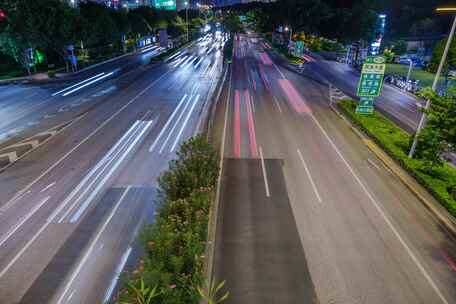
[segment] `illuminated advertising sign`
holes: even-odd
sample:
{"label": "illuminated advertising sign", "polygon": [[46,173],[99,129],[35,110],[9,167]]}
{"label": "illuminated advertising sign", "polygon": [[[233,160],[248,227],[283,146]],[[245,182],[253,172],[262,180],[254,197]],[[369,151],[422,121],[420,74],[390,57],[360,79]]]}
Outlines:
{"label": "illuminated advertising sign", "polygon": [[176,0],[155,0],[155,6],[157,9],[172,10],[176,10]]}

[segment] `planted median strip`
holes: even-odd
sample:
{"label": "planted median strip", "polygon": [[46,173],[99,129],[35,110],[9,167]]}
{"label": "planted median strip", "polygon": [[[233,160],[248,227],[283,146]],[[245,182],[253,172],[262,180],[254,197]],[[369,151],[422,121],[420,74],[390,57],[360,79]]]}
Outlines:
{"label": "planted median strip", "polygon": [[355,114],[356,104],[353,100],[344,99],[338,103],[339,107],[345,115],[375,141],[379,145],[410,174],[436,198],[448,211],[452,216],[456,216],[456,193],[455,189],[456,181],[456,169],[445,163],[441,166],[429,167],[429,163],[423,160],[417,159],[410,159],[407,154],[410,144],[410,135],[401,129],[385,117],[377,112],[370,116],[359,115]]}
{"label": "planted median strip", "polygon": [[214,295],[216,286],[205,291],[204,265],[210,209],[219,172],[219,156],[203,137],[198,136],[182,144],[177,154],[177,159],[170,162],[170,168],[160,177],[159,182],[160,193],[158,197],[159,208],[153,224],[147,226],[143,229],[141,237],[144,249],[144,255],[138,268],[126,277],[124,288],[120,289],[115,303],[199,303],[203,298],[207,301],[216,298],[220,300],[228,295],[218,296]]}

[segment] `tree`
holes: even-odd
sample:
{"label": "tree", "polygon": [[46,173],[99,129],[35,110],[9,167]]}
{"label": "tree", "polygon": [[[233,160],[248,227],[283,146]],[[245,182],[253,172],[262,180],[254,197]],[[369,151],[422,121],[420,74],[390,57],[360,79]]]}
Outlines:
{"label": "tree", "polygon": [[369,40],[374,33],[374,27],[377,20],[377,14],[371,10],[367,1],[359,0],[344,1],[330,0],[281,0],[271,3],[265,4],[256,11],[256,19],[260,30],[265,31],[274,31],[278,26],[285,25],[290,26],[295,32],[302,31],[308,34],[314,34],[332,39],[348,42],[361,39]]}
{"label": "tree", "polygon": [[84,19],[84,40],[88,46],[96,46],[107,45],[113,43],[120,43],[121,33],[109,8],[103,5],[88,1],[88,2],[80,4],[80,11],[81,15]]}
{"label": "tree", "polygon": [[24,51],[27,49],[39,49],[47,53],[52,52],[63,55],[63,49],[65,45],[72,44],[76,40],[80,32],[80,18],[77,10],[58,0],[38,0],[34,1],[20,0],[2,0],[1,5],[7,18],[7,23],[0,35],[0,52],[12,57],[30,72],[30,67],[32,63]]}
{"label": "tree", "polygon": [[426,111],[427,117],[427,122],[426,126],[421,132],[418,138],[418,142],[416,154],[417,157],[426,161],[431,169],[435,166],[443,164],[441,158],[444,153],[454,151],[456,146],[456,90],[452,88],[449,96],[440,96],[430,89],[426,89],[421,93],[422,97],[431,100],[431,107]]}
{"label": "tree", "polygon": [[391,50],[397,55],[402,55],[407,52],[407,45],[405,41],[403,40],[396,40],[391,43]]}
{"label": "tree", "polygon": [[[447,41],[447,39],[444,39],[437,43],[437,44],[434,48],[431,60],[428,67],[429,71],[434,72],[436,72],[444,51]],[[444,71],[448,71],[448,70],[453,68],[456,67],[456,40],[453,40],[450,46],[450,47],[444,67]]]}

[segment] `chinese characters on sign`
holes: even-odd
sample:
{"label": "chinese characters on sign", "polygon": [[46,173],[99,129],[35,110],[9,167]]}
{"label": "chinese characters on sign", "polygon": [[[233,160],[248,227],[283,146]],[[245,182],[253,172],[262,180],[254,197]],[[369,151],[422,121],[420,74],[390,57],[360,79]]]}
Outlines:
{"label": "chinese characters on sign", "polygon": [[384,57],[368,57],[365,62],[363,66],[361,75],[358,86],[357,92],[357,96],[361,97],[361,99],[356,110],[357,113],[364,114],[372,114],[374,109],[373,102],[373,98],[379,96],[381,91],[386,66]]}

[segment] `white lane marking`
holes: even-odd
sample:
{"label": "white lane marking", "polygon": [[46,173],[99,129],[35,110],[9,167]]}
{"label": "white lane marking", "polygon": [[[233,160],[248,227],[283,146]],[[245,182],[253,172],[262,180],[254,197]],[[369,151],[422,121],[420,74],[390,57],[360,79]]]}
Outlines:
{"label": "white lane marking", "polygon": [[2,213],[6,211],[8,209],[15,203],[21,199],[26,195],[32,192],[29,190],[24,193],[20,193],[23,191],[20,192],[16,195],[6,204],[1,208],[0,209],[0,213]]}
{"label": "white lane marking", "polygon": [[266,171],[264,159],[262,147],[260,146],[259,148],[261,163],[263,175],[265,187],[266,195],[268,197],[270,197],[270,193],[267,176],[267,172]]}
{"label": "white lane marking", "polygon": [[280,113],[282,113],[282,110],[280,104],[275,95],[273,95],[273,98],[276,105]]}
{"label": "white lane marking", "polygon": [[55,93],[50,96],[55,96],[59,94],[69,90],[77,86],[94,79],[99,77],[105,74],[105,72],[98,74],[85,80],[75,84],[62,90]]}
{"label": "white lane marking", "polygon": [[121,274],[131,253],[133,247],[129,247],[122,257],[120,263],[116,269],[115,274],[108,289],[107,290],[104,298],[103,303],[108,303],[108,302],[111,298],[113,292]]}
{"label": "white lane marking", "polygon": [[197,90],[199,89],[199,87],[200,83],[195,83],[193,87],[192,88],[190,96],[191,95],[195,95]]}
{"label": "white lane marking", "polygon": [[26,215],[19,220],[16,225],[11,228],[0,240],[0,247],[4,245],[4,244],[13,234],[17,232],[17,230],[37,212],[50,198],[50,196],[48,196],[41,201]]}
{"label": "white lane marking", "polygon": [[49,225],[52,221],[47,221],[33,236],[25,245],[10,261],[2,270],[0,273],[0,278],[2,278],[8,271],[24,253],[40,235]]}
{"label": "white lane marking", "polygon": [[165,62],[167,62],[171,60],[180,55],[181,55],[182,51],[180,51],[176,53],[165,60]]}
{"label": "white lane marking", "polygon": [[54,182],[48,185],[39,192],[42,193],[54,186],[56,183],[57,182]]}
{"label": "white lane marking", "polygon": [[182,110],[175,121],[171,129],[168,133],[168,135],[162,145],[159,151],[159,154],[162,154],[167,144],[178,125],[188,107],[191,103],[192,96],[190,96],[185,103],[185,104]]}
{"label": "white lane marking", "polygon": [[375,168],[380,171],[380,169],[378,165],[370,159],[368,157],[367,162],[373,166]]}
{"label": "white lane marking", "polygon": [[416,256],[407,244],[386,214],[364,184],[344,157],[333,141],[312,113],[310,115],[329,142],[332,147],[336,152],[348,169],[374,206],[380,214],[391,230],[396,237],[407,252],[413,261],[431,286],[439,297],[443,303],[448,304],[448,302],[442,293]]}
{"label": "white lane marking", "polygon": [[198,58],[199,57],[195,57],[194,59],[189,62],[184,66],[182,67],[187,67],[191,66],[191,64],[195,62]]}
{"label": "white lane marking", "polygon": [[185,120],[184,121],[180,130],[170,151],[171,152],[173,152],[175,149],[185,128],[192,113],[200,97],[200,95],[198,94],[195,99],[191,108]]}
{"label": "white lane marking", "polygon": [[104,243],[103,243],[99,246],[99,250],[102,250],[104,247]]}
{"label": "white lane marking", "polygon": [[254,114],[256,112],[254,100],[254,96],[252,95],[250,95],[250,102],[252,106],[252,110]]}
{"label": "white lane marking", "polygon": [[[104,171],[112,160],[120,153],[122,152],[123,147],[130,138],[132,138],[139,129],[138,127],[140,122],[136,121],[130,128],[107,153],[94,168],[92,168],[89,172],[84,178],[56,210],[55,212],[59,213],[75,196],[78,196],[74,203],[70,207],[63,215],[58,222],[61,223],[66,216],[73,210],[83,195],[84,196],[89,190],[92,185]],[[90,179],[98,170],[101,166],[105,166],[95,177],[87,186],[86,184]],[[78,193],[83,189],[85,190],[81,193]]]}
{"label": "white lane marking", "polygon": [[114,73],[115,72],[111,72],[93,80],[82,85],[77,87],[74,89],[63,94],[62,96],[64,97],[69,95],[82,89],[83,88],[88,86],[92,84],[108,77],[113,75]]}
{"label": "white lane marking", "polygon": [[211,62],[208,62],[202,73],[204,75],[207,71],[209,67],[211,64]]}
{"label": "white lane marking", "polygon": [[215,77],[215,74],[217,70],[217,64],[218,63],[214,62],[213,66],[209,74],[211,76]]}
{"label": "white lane marking", "polygon": [[174,67],[181,67],[181,65],[183,65],[190,60],[193,56],[194,55],[191,55],[184,57],[175,64]]}
{"label": "white lane marking", "polygon": [[172,67],[176,68],[174,67],[176,67],[188,57],[186,56],[181,57],[175,58],[178,59],[172,62]]}
{"label": "white lane marking", "polygon": [[71,218],[69,222],[74,223],[77,221],[100,191],[104,185],[112,175],[122,163],[143,136],[146,133],[153,122],[149,121],[143,128],[140,134],[135,138],[134,142],[130,144],[128,148],[120,158],[102,180],[102,181],[98,183],[97,187],[91,192],[90,196],[86,199],[84,203]]}
{"label": "white lane marking", "polygon": [[72,291],[70,295],[67,300],[70,301],[73,296],[75,291]]}
{"label": "white lane marking", "polygon": [[275,68],[280,74],[283,79],[286,79],[285,75],[284,75],[280,69],[278,68],[276,64],[273,64],[273,65]]}
{"label": "white lane marking", "polygon": [[[17,196],[22,195],[18,193],[24,193],[32,187],[33,185],[50,172],[62,162],[70,155],[97,133],[118,115],[130,105],[134,102],[164,77],[172,72],[170,69],[154,81],[147,87],[139,93],[132,99],[106,120],[93,131],[85,138],[81,141],[52,165],[34,180],[21,190],[9,201],[3,206],[8,206],[9,209],[13,205],[12,202],[13,201],[17,202]],[[8,208],[2,209],[0,211],[4,211]]]}
{"label": "white lane marking", "polygon": [[104,223],[94,238],[89,247],[73,272],[70,278],[67,282],[63,291],[57,301],[57,304],[61,304],[64,298],[74,281],[79,274],[82,268],[87,261],[93,250],[96,244],[112,219],[131,188],[131,186],[128,186],[113,209]]}
{"label": "white lane marking", "polygon": [[310,181],[314,192],[319,202],[322,203],[322,200],[317,187],[312,177],[309,169],[306,163],[300,150],[298,149],[297,148],[297,152],[305,170],[306,174],[308,177]]}
{"label": "white lane marking", "polygon": [[195,66],[195,69],[197,69],[203,60],[205,58],[203,57],[202,56]]}
{"label": "white lane marking", "polygon": [[178,105],[175,109],[170,117],[163,128],[162,129],[157,137],[154,142],[149,149],[149,152],[152,152],[156,145],[163,135],[168,126],[171,122],[179,109],[188,96],[189,95],[185,94],[180,101]]}
{"label": "white lane marking", "polygon": [[179,67],[180,67],[184,68],[188,62],[189,62],[193,59],[191,58],[194,58],[194,55],[191,55],[187,57],[187,59],[180,64],[179,63]]}
{"label": "white lane marking", "polygon": [[142,50],[141,49],[141,53],[144,53],[157,49],[155,48],[159,48],[156,46],[151,46],[153,47],[148,47]]}

